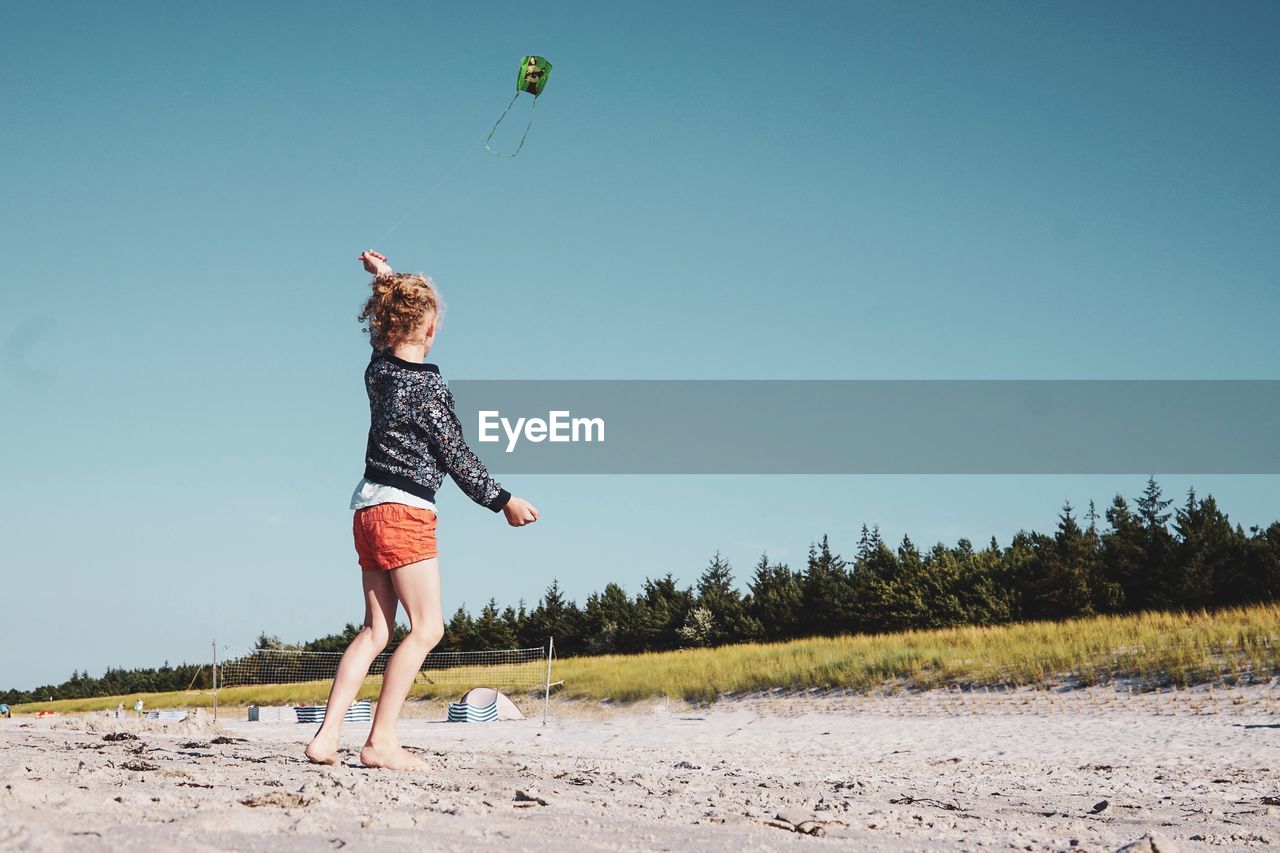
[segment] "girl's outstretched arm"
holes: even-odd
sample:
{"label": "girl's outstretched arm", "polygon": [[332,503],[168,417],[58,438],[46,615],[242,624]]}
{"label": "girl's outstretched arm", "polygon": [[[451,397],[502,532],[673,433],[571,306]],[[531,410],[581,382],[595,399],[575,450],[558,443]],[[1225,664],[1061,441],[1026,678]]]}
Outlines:
{"label": "girl's outstretched arm", "polygon": [[420,414],[419,423],[429,436],[437,459],[466,495],[477,503],[496,512],[502,511],[509,525],[519,527],[536,521],[539,516],[538,510],[525,500],[511,495],[494,480],[484,465],[467,444],[455,407],[454,399],[446,384],[437,374],[431,374],[432,393]]}

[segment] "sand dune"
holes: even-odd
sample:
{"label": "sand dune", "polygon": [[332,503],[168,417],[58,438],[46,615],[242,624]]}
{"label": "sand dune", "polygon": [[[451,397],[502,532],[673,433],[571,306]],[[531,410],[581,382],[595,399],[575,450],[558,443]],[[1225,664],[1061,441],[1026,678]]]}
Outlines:
{"label": "sand dune", "polygon": [[[1280,684],[1259,686],[1130,696],[1110,688],[1068,692],[948,693],[861,697],[793,695],[732,700],[704,708],[653,702],[618,708],[557,702],[547,727],[536,721],[463,725],[442,723],[443,705],[434,702],[401,722],[401,737],[437,768],[425,777],[367,770],[354,763],[366,727],[348,727],[343,765],[316,767],[300,759],[311,726],[199,719],[179,724],[116,720],[101,714],[60,720],[0,720],[0,850],[348,850],[473,849],[494,844],[529,850],[1001,849],[1113,850],[1155,832],[1161,849],[1245,849],[1280,845]],[[116,730],[138,739],[103,740]]]}

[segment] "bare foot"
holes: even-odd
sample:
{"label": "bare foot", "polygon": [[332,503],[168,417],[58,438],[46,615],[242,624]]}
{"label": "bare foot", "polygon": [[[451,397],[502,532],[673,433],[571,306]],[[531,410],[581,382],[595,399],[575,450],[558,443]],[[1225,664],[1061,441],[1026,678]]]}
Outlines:
{"label": "bare foot", "polygon": [[359,757],[362,764],[368,767],[408,771],[430,771],[430,766],[400,746],[377,748],[370,744],[366,744],[361,751]]}
{"label": "bare foot", "polygon": [[305,748],[304,753],[312,763],[328,765],[337,765],[337,749],[338,743],[336,738],[322,737],[318,732],[310,744]]}

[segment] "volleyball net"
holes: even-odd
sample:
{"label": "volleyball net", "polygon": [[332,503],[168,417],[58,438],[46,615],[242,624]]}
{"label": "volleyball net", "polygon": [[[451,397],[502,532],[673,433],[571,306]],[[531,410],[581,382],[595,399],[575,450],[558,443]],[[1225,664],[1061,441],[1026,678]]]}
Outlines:
{"label": "volleyball net", "polygon": [[[550,688],[551,660],[554,654],[553,641],[545,647],[475,651],[439,651],[428,654],[416,676],[416,683],[465,688],[484,686],[544,695]],[[269,648],[239,649],[223,647],[216,665],[218,687],[265,685],[281,685],[330,680],[335,677],[343,653]],[[386,651],[376,656],[367,674],[375,677],[383,675],[394,651]]]}

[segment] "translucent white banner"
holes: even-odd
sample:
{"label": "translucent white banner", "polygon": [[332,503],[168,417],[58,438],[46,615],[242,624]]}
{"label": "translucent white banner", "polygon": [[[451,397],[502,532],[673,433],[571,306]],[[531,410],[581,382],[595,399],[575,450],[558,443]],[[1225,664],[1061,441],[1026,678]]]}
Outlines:
{"label": "translucent white banner", "polygon": [[812,381],[770,380],[725,381],[607,380],[528,381],[462,380],[450,382],[469,441],[489,466],[499,473],[625,474],[1280,474],[1280,380],[1157,381],[1142,380]]}

